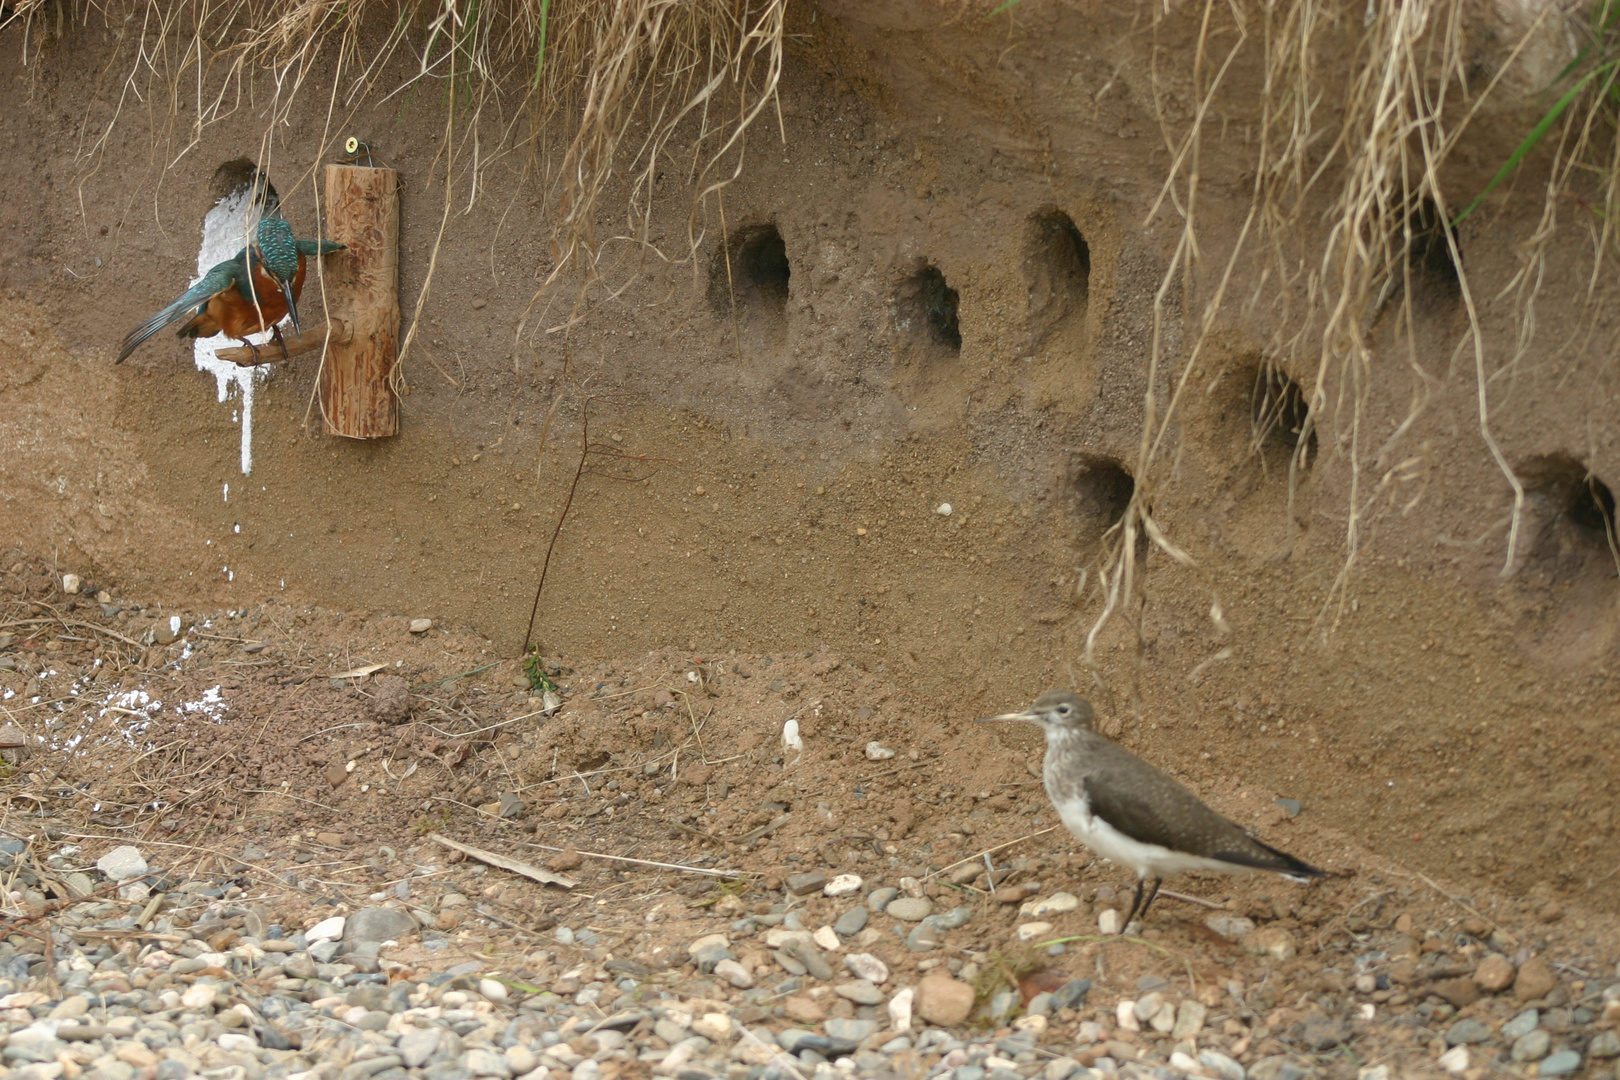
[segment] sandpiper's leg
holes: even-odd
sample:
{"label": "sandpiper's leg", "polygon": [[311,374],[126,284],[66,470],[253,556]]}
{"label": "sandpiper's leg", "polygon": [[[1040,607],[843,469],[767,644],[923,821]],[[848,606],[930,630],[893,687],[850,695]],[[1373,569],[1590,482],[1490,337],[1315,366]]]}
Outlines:
{"label": "sandpiper's leg", "polygon": [[1153,880],[1145,901],[1136,916],[1144,921],[1148,911],[1158,894],[1162,881],[1160,877],[1155,876]]}
{"label": "sandpiper's leg", "polygon": [[1144,886],[1144,879],[1139,877],[1136,887],[1131,907],[1120,925],[1119,934],[1123,935],[1142,905]]}

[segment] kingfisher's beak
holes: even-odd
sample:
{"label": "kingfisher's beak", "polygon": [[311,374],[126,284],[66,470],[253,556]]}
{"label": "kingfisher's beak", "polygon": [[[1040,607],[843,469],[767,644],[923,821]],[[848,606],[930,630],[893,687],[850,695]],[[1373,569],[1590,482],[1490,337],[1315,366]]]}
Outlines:
{"label": "kingfisher's beak", "polygon": [[301,336],[301,328],[291,281],[281,281],[280,285],[283,296],[285,300],[295,335]]}
{"label": "kingfisher's beak", "polygon": [[1030,711],[1022,711],[981,718],[975,722],[979,723],[1002,722],[1027,722],[1040,723],[1040,716]]}

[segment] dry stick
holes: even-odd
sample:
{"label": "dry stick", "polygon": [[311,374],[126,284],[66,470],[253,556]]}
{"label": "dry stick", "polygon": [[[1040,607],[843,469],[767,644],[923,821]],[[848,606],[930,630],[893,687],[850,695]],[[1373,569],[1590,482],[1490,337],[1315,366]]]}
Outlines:
{"label": "dry stick", "polygon": [[1052,826],[1047,828],[983,850],[958,861],[943,867],[939,870],[927,875],[929,879],[937,877],[960,865],[976,860],[981,857],[1043,835],[1055,831],[1059,826]]}
{"label": "dry stick", "polygon": [[[575,849],[575,853],[583,857],[607,860],[723,878],[738,878],[749,876],[750,872],[734,870],[711,869],[691,866],[583,851]],[[525,842],[522,846],[553,852],[564,852],[568,849],[530,842]]]}
{"label": "dry stick", "polygon": [[533,629],[543,588],[556,542],[568,514],[583,471],[589,447],[588,428],[588,411],[590,400],[586,399],[582,413],[582,449],[578,464],[563,507],[550,539],[537,586],[521,654],[526,657],[529,652]]}

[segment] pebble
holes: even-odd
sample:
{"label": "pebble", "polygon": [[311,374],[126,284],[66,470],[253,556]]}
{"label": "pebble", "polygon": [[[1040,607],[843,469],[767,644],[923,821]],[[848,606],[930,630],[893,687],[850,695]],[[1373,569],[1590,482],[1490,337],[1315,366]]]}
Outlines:
{"label": "pebble", "polygon": [[1223,1080],[1246,1080],[1245,1068],[1237,1061],[1224,1053],[1212,1050],[1203,1050],[1198,1057],[1199,1063]]}
{"label": "pebble", "polygon": [[859,875],[851,874],[842,874],[825,883],[822,890],[824,896],[838,898],[858,893],[862,886],[863,880]]}
{"label": "pebble", "polygon": [[872,913],[883,913],[887,907],[899,894],[899,889],[892,887],[882,887],[874,890],[867,898],[867,906]]}
{"label": "pebble", "polygon": [[1537,1028],[1516,1038],[1512,1044],[1510,1054],[1512,1060],[1520,1062],[1535,1062],[1545,1057],[1551,1049],[1551,1034],[1543,1029]]}
{"label": "pebble", "polygon": [[876,1006],[883,1003],[885,999],[881,990],[869,980],[861,979],[855,981],[836,985],[833,989],[836,994],[858,1005]]}
{"label": "pebble", "polygon": [[410,621],[409,626],[409,632],[413,634],[422,634],[432,629],[433,623],[431,619],[425,618],[417,618]]}
{"label": "pebble", "polygon": [[333,916],[318,923],[305,933],[307,941],[314,942],[324,940],[336,940],[343,937],[346,921],[345,916]]}
{"label": "pebble", "polygon": [[845,966],[856,976],[877,985],[881,985],[889,980],[890,974],[887,964],[880,958],[869,953],[858,953],[845,956]]}
{"label": "pebble", "polygon": [[831,952],[837,952],[843,947],[835,928],[829,926],[821,926],[812,935],[812,941],[822,949]]}
{"label": "pebble", "polygon": [[1482,990],[1492,993],[1499,993],[1509,988],[1513,983],[1517,973],[1512,963],[1507,957],[1494,953],[1487,956],[1480,962],[1473,975],[1473,980]]}
{"label": "pebble", "polygon": [[754,978],[740,962],[734,959],[727,958],[719,961],[714,968],[714,974],[726,979],[731,986],[738,989],[751,989],[755,984]]}
{"label": "pebble", "polygon": [[907,986],[899,991],[890,998],[887,1008],[891,1023],[892,1030],[903,1032],[911,1030],[916,989]]}
{"label": "pebble", "polygon": [[98,860],[96,866],[105,876],[114,881],[122,881],[143,876],[148,873],[148,866],[139,849],[131,845],[123,845],[110,850]]}
{"label": "pebble", "polygon": [[1437,1064],[1448,1073],[1459,1074],[1468,1069],[1470,1059],[1467,1047],[1459,1045],[1453,1047],[1442,1054],[1437,1060]]}
{"label": "pebble", "polygon": [[867,925],[869,918],[869,912],[865,906],[857,905],[841,915],[833,924],[834,932],[843,937],[851,937],[861,932]]}
{"label": "pebble", "polygon": [[1098,920],[1098,925],[1100,933],[1106,936],[1111,936],[1119,934],[1123,928],[1123,917],[1119,911],[1109,908],[1100,913]]}
{"label": "pebble", "polygon": [[1580,1054],[1573,1050],[1564,1050],[1544,1058],[1539,1065],[1537,1072],[1538,1076],[1562,1076],[1578,1071],[1582,1063]]}
{"label": "pebble", "polygon": [[933,909],[932,902],[924,897],[900,897],[891,900],[884,909],[884,913],[897,920],[907,922],[918,922],[930,915]]}
{"label": "pebble", "polygon": [[1540,1020],[1539,1012],[1535,1009],[1529,1009],[1520,1013],[1503,1025],[1499,1035],[1505,1040],[1513,1040],[1533,1031],[1538,1027]]}
{"label": "pebble", "polygon": [[870,741],[865,748],[865,755],[868,760],[877,761],[892,759],[896,756],[896,750],[883,746],[879,741]]}
{"label": "pebble", "polygon": [[1042,919],[1049,916],[1074,911],[1079,905],[1078,897],[1066,892],[1058,892],[1049,897],[1028,901],[1021,906],[1019,913],[1020,917],[1034,919]]}
{"label": "pebble", "polygon": [[828,882],[827,876],[818,870],[791,875],[785,879],[786,890],[797,896],[802,896],[821,891]]}
{"label": "pebble", "polygon": [[1596,1034],[1589,1045],[1587,1051],[1589,1057],[1602,1059],[1620,1057],[1620,1034],[1613,1030],[1606,1030]]}
{"label": "pebble", "polygon": [[1513,986],[1513,995],[1520,1001],[1530,1001],[1546,997],[1557,984],[1556,975],[1541,957],[1532,957],[1520,965]]}
{"label": "pebble", "polygon": [[963,1023],[971,1012],[976,998],[974,987],[939,969],[935,969],[923,978],[916,989],[913,1004],[914,1014],[926,1022],[943,1027],[953,1027]]}
{"label": "pebble", "polygon": [[1019,941],[1029,941],[1033,939],[1050,933],[1054,926],[1051,922],[1038,921],[1022,924],[1017,927],[1016,934]]}
{"label": "pebble", "polygon": [[1269,926],[1252,931],[1242,939],[1242,946],[1252,954],[1266,956],[1279,963],[1293,959],[1297,955],[1298,945],[1291,932],[1281,926]]}
{"label": "pebble", "polygon": [[1468,1016],[1455,1022],[1445,1032],[1445,1040],[1448,1045],[1471,1044],[1483,1043],[1491,1039],[1492,1034],[1487,1024]]}

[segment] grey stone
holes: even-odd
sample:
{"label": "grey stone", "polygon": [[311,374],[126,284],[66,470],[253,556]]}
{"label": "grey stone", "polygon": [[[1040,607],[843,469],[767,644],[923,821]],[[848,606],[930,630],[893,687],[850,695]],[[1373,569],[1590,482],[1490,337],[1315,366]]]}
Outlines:
{"label": "grey stone", "polygon": [[793,952],[794,956],[802,963],[810,975],[821,981],[831,981],[834,977],[834,971],[821,950],[807,942],[801,942]]}
{"label": "grey stone", "polygon": [[1020,995],[1018,991],[1009,989],[998,992],[991,999],[989,1005],[989,1015],[992,1020],[999,1021],[1011,1016],[1018,1006]]}
{"label": "grey stone", "polygon": [[791,875],[785,881],[786,890],[797,896],[803,896],[820,892],[828,880],[826,874],[820,871],[810,871],[802,873]]}
{"label": "grey stone", "polygon": [[366,907],[349,916],[345,926],[344,940],[352,942],[380,942],[401,939],[416,932],[417,924],[409,914],[401,909],[386,907]]}
{"label": "grey stone", "polygon": [[383,1055],[353,1062],[344,1068],[340,1075],[341,1080],[363,1080],[385,1070],[402,1064],[402,1059],[397,1055]]}
{"label": "grey stone", "polygon": [[880,989],[868,980],[862,979],[840,984],[833,988],[836,994],[859,1005],[875,1006],[885,1002],[885,996]]}
{"label": "grey stone", "polygon": [[432,1055],[439,1046],[440,1031],[433,1029],[419,1029],[410,1032],[400,1038],[397,1049],[406,1066],[413,1069],[421,1067]]}
{"label": "grey stone", "polygon": [[1542,1060],[1537,1071],[1539,1076],[1560,1076],[1575,1072],[1580,1068],[1582,1063],[1580,1054],[1572,1050],[1565,1050],[1554,1054]]}
{"label": "grey stone", "polygon": [[1620,1056],[1620,1035],[1612,1030],[1599,1032],[1592,1040],[1588,1047],[1588,1056],[1592,1058],[1610,1058]]}
{"label": "grey stone", "polygon": [[1054,1009],[1061,1009],[1065,1008],[1078,1009],[1085,1003],[1086,997],[1092,987],[1091,980],[1082,978],[1072,980],[1062,986],[1053,994],[1052,1003]]}
{"label": "grey stone", "polygon": [[899,897],[891,901],[884,910],[885,914],[897,920],[907,922],[918,922],[930,915],[933,909],[931,901],[924,897]]}
{"label": "grey stone", "polygon": [[[851,1043],[858,1044],[879,1030],[879,1022],[875,1020],[831,1018],[823,1023],[825,1033],[833,1039],[844,1040]],[[800,1046],[805,1045],[801,1039]]]}
{"label": "grey stone", "polygon": [[1539,1012],[1535,1009],[1529,1009],[1520,1013],[1501,1027],[1500,1035],[1505,1040],[1514,1040],[1536,1029],[1539,1024]]}
{"label": "grey stone", "polygon": [[888,904],[892,902],[899,894],[899,889],[892,887],[883,887],[874,890],[867,896],[867,906],[873,913],[881,913],[885,911]]}
{"label": "grey stone", "polygon": [[323,940],[315,943],[309,947],[308,952],[311,958],[318,964],[330,964],[339,953],[342,947],[341,942],[330,940]]}
{"label": "grey stone", "polygon": [[1242,1065],[1228,1055],[1212,1050],[1204,1050],[1198,1056],[1199,1063],[1224,1080],[1246,1080],[1246,1072]]}
{"label": "grey stone", "polygon": [[139,849],[131,845],[123,845],[108,852],[97,861],[97,868],[112,881],[123,881],[145,875],[148,871],[148,866]]}
{"label": "grey stone", "polygon": [[1033,995],[1026,1007],[1026,1015],[1048,1015],[1052,1010],[1052,1003],[1053,995],[1047,991]]}
{"label": "grey stone", "polygon": [[1473,1018],[1464,1018],[1453,1023],[1445,1032],[1445,1040],[1448,1045],[1478,1044],[1488,1041],[1492,1036],[1490,1029],[1485,1023]]}
{"label": "grey stone", "polygon": [[1519,1062],[1532,1062],[1541,1060],[1549,1053],[1551,1046],[1551,1034],[1543,1029],[1537,1028],[1519,1037],[1513,1042],[1510,1053],[1512,1060]]}
{"label": "grey stone", "polygon": [[487,1076],[505,1078],[511,1077],[511,1070],[504,1056],[488,1048],[473,1048],[466,1051],[461,1058],[461,1065],[475,1076]]}
{"label": "grey stone", "polygon": [[843,937],[853,936],[864,929],[868,921],[868,908],[859,905],[846,912],[837,919],[833,925],[834,931]]}

